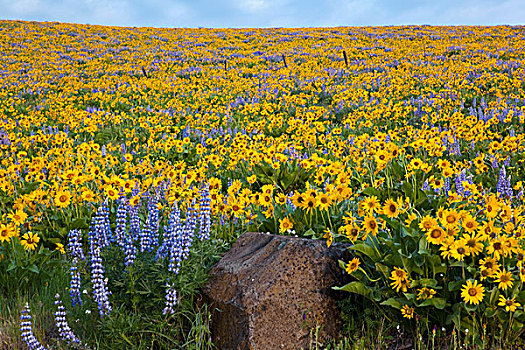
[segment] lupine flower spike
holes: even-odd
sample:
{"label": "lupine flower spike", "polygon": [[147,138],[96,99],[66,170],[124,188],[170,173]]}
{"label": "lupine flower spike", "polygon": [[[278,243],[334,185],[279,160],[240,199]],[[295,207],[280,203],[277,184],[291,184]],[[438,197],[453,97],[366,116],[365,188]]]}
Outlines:
{"label": "lupine flower spike", "polygon": [[67,322],[66,317],[66,311],[60,299],[60,295],[56,294],[55,298],[56,298],[55,302],[54,302],[57,307],[57,311],[55,313],[55,321],[59,334],[60,338],[65,341],[68,345],[73,344],[80,344],[80,340],[78,338],[73,332]]}
{"label": "lupine flower spike", "polygon": [[27,302],[21,312],[21,327],[20,329],[21,333],[21,337],[23,341],[28,347],[29,350],[47,350],[36,338],[33,333],[32,327],[31,316],[31,311]]}

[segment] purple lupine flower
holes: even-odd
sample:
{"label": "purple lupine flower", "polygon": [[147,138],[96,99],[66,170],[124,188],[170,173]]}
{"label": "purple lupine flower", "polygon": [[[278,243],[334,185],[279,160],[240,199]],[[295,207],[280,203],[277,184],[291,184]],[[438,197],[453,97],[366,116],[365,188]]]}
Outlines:
{"label": "purple lupine flower", "polygon": [[177,293],[175,289],[171,284],[170,286],[169,281],[166,284],[166,306],[163,310],[163,314],[171,314],[175,313],[174,307],[177,303]]}
{"label": "purple lupine flower", "polygon": [[422,190],[425,191],[429,190],[430,189],[429,184],[429,183],[428,179],[426,179],[422,187]]}
{"label": "purple lupine flower", "polygon": [[36,338],[33,333],[32,327],[31,316],[31,311],[27,302],[21,312],[21,325],[20,329],[21,333],[21,337],[24,342],[30,350],[47,350]]}
{"label": "purple lupine flower", "polygon": [[497,187],[496,189],[498,194],[500,198],[506,195],[507,191],[507,178],[506,173],[505,166],[502,166],[500,170],[500,172]]}
{"label": "purple lupine flower", "polygon": [[102,261],[100,247],[95,246],[91,252],[91,279],[93,287],[93,291],[94,299],[98,306],[100,316],[104,316],[112,311],[111,305],[109,303],[109,296],[111,293],[108,289],[106,284],[107,282],[104,275],[105,271]]}
{"label": "purple lupine flower", "polygon": [[199,238],[201,241],[210,239],[211,227],[211,209],[210,205],[211,201],[210,197],[209,186],[205,185],[203,190],[201,192],[201,198],[199,212]]}
{"label": "purple lupine flower", "polygon": [[[172,248],[174,245],[177,238],[180,233],[180,211],[178,208],[176,201],[173,206],[168,219],[168,225],[164,227],[164,239],[162,244],[157,251],[156,259],[166,258],[172,255]],[[171,271],[173,271],[171,266],[167,268]]]}
{"label": "purple lupine flower", "polygon": [[152,251],[150,238],[152,234],[150,231],[151,230],[150,225],[149,218],[148,218],[143,228],[140,232],[140,252],[148,251]]}
{"label": "purple lupine flower", "polygon": [[[167,257],[168,255],[168,248],[167,250],[168,242],[168,237],[169,233],[167,232],[168,228],[169,227],[165,226],[163,228],[163,233],[164,231],[163,238],[164,236],[162,243],[158,248],[156,252],[155,259],[155,260],[159,260]],[[159,234],[160,236],[160,231]]]}
{"label": "purple lupine flower", "polygon": [[79,230],[73,229],[68,234],[68,243],[67,248],[72,258],[76,258],[80,260],[84,260],[85,258],[82,247],[82,241],[81,233]]}
{"label": "purple lupine flower", "polygon": [[[129,236],[131,237],[131,241],[133,242],[141,237],[142,234],[140,225],[139,210],[139,204],[133,206],[128,202],[127,212],[128,210],[128,215],[130,219]],[[138,196],[138,189],[132,189],[132,197]]]}
{"label": "purple lupine flower", "polygon": [[168,270],[173,273],[178,274],[181,264],[183,257],[184,231],[181,222],[180,211],[176,203],[175,203],[169,218],[168,240],[169,248],[168,247],[169,255],[169,261]]}
{"label": "purple lupine flower", "polygon": [[498,167],[497,158],[493,156],[492,159],[492,160],[491,164],[492,168],[497,169]]}
{"label": "purple lupine flower", "polygon": [[125,255],[125,260],[124,265],[128,268],[133,265],[136,257],[137,250],[134,244],[133,236],[130,234],[126,234],[124,239],[125,239],[124,249]]}
{"label": "purple lupine flower", "polygon": [[464,194],[465,190],[463,184],[463,178],[462,174],[464,170],[463,170],[458,174],[456,175],[455,182],[456,192],[457,194],[462,196]]}
{"label": "purple lupine flower", "polygon": [[[471,185],[472,185],[472,183],[471,176],[470,176],[467,178],[465,169],[463,169],[460,174],[460,180],[462,185],[466,182]],[[469,196],[472,194],[469,190],[465,190],[465,188],[464,191],[463,195],[468,197]],[[464,186],[462,187],[464,188]]]}
{"label": "purple lupine flower", "polygon": [[127,232],[126,228],[127,224],[127,216],[128,212],[127,211],[128,204],[125,197],[122,192],[118,200],[118,207],[116,215],[116,219],[115,238],[116,242],[119,247],[125,247],[125,237]]}
{"label": "purple lupine flower", "polygon": [[461,156],[462,153],[461,152],[459,141],[454,135],[454,142],[449,150],[449,154],[452,155],[452,154],[456,155]]}
{"label": "purple lupine flower", "polygon": [[71,301],[73,306],[82,304],[81,295],[80,288],[81,290],[81,278],[80,273],[79,273],[77,264],[78,264],[77,258],[73,258],[73,263],[71,268],[70,269],[71,278],[70,285],[70,293]]}
{"label": "purple lupine flower", "polygon": [[159,219],[159,210],[158,206],[160,193],[158,190],[148,204],[148,218],[150,229],[150,236],[149,240],[152,247],[153,248],[158,246]]}
{"label": "purple lupine flower", "polygon": [[81,234],[79,230],[71,230],[68,235],[69,241],[67,247],[68,251],[72,258],[72,265],[70,269],[71,278],[70,285],[70,295],[73,306],[82,304],[80,289],[81,289],[81,279],[80,274],[78,270],[78,262],[85,259],[82,247],[81,238]]}
{"label": "purple lupine flower", "polygon": [[140,238],[140,252],[148,251],[152,251],[154,246],[158,245],[158,220],[159,212],[157,207],[158,199],[158,193],[154,195],[149,197],[147,208],[148,210],[148,216],[145,224],[139,236]]}
{"label": "purple lupine flower", "polygon": [[188,209],[186,220],[185,224],[183,228],[182,243],[183,253],[182,257],[185,259],[189,256],[190,249],[193,242],[194,232],[196,228],[197,220],[196,210],[194,208],[195,200],[193,200],[191,205]]}
{"label": "purple lupine flower", "polygon": [[109,241],[108,228],[110,233],[109,218],[109,213],[106,209],[105,203],[102,203],[99,207],[96,213],[92,219],[89,235],[90,247],[90,251],[94,250],[95,245],[101,249],[105,248],[109,246]]}
{"label": "purple lupine flower", "polygon": [[67,322],[66,317],[66,311],[60,299],[60,295],[56,293],[56,299],[54,303],[57,307],[57,311],[55,313],[55,321],[59,334],[60,338],[65,341],[69,346],[71,343],[76,344],[80,344],[80,340],[78,338],[73,332]]}

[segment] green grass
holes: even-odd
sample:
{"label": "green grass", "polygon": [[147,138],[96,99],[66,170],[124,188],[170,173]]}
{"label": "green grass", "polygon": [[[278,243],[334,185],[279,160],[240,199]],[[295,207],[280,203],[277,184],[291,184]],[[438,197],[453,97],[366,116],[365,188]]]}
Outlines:
{"label": "green grass", "polygon": [[0,295],[0,349],[8,349],[12,350],[27,349],[25,345],[22,344],[20,336],[20,318],[21,312],[26,302],[30,305],[33,327],[33,331],[36,337],[43,343],[53,345],[55,349],[60,349],[55,342],[57,336],[54,318],[55,307],[54,302],[56,293],[65,294],[66,287],[69,283],[68,276],[65,271],[56,270],[48,281],[35,284],[29,284],[29,287],[24,290],[14,290],[5,295]]}

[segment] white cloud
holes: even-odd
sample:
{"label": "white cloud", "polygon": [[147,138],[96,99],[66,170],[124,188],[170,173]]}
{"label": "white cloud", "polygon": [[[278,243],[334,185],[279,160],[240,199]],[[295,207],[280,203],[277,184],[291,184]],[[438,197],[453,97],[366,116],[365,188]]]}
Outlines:
{"label": "white cloud", "polygon": [[241,9],[250,13],[254,13],[260,11],[268,9],[268,3],[267,3],[263,0],[246,0],[240,2],[239,6]]}

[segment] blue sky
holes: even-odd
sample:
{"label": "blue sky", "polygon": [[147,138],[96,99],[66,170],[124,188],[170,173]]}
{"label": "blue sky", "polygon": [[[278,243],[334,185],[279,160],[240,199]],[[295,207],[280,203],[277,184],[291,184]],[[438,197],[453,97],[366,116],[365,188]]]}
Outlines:
{"label": "blue sky", "polygon": [[188,27],[304,27],[421,24],[452,25],[457,24],[478,25],[511,24],[525,24],[525,0],[402,0],[398,1],[378,0],[330,0],[326,1],[310,0],[119,0],[0,0],[0,19],[14,19],[44,21],[53,21],[123,26]]}

